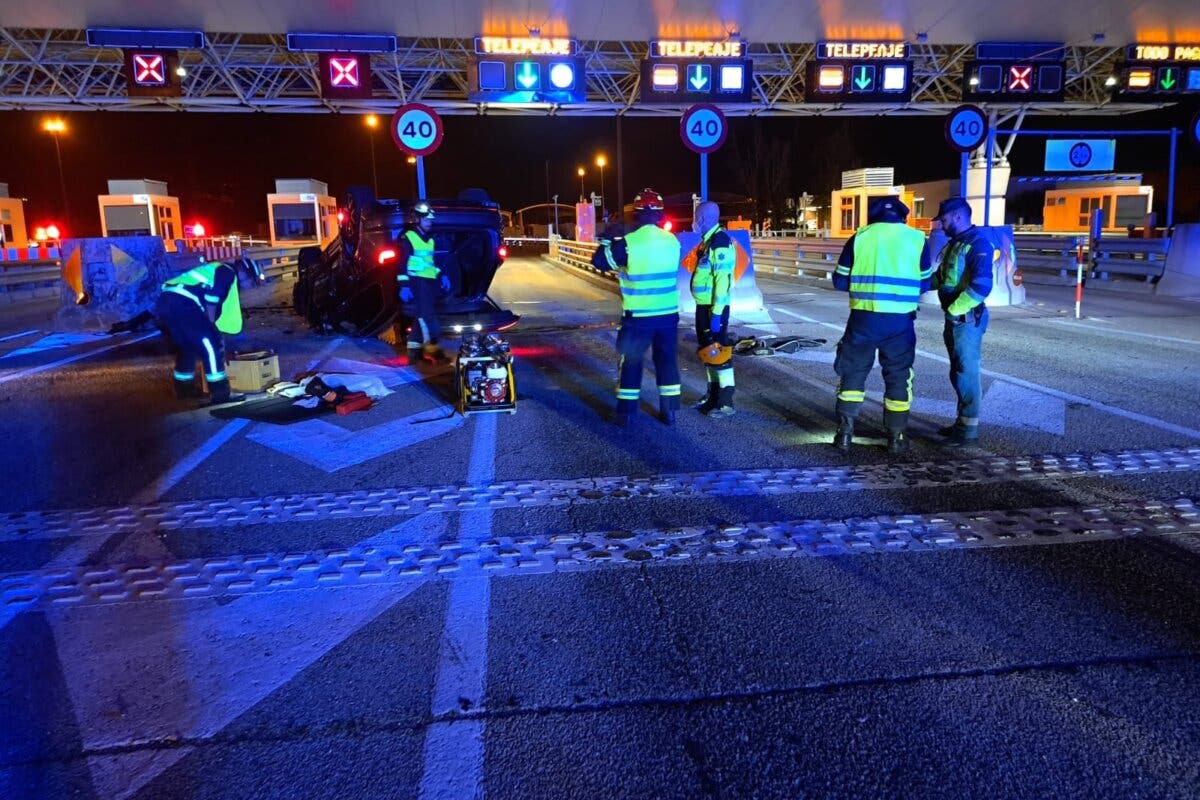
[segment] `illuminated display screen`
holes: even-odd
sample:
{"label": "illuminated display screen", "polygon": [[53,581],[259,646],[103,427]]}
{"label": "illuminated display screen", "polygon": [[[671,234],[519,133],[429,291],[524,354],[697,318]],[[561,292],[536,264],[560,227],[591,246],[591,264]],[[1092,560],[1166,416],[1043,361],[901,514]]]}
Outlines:
{"label": "illuminated display screen", "polygon": [[477,55],[548,56],[574,56],[577,52],[577,40],[566,38],[519,37],[494,37],[482,36],[475,38],[475,51]]}
{"label": "illuminated display screen", "polygon": [[179,77],[175,72],[178,65],[177,54],[173,51],[125,50],[124,55],[124,69],[127,85],[128,96],[178,96],[181,92]]}
{"label": "illuminated display screen", "polygon": [[818,42],[816,55],[818,60],[806,65],[806,101],[816,103],[859,103],[908,101],[911,97],[911,65],[908,59],[908,46],[902,42],[827,42]]}
{"label": "illuminated display screen", "polygon": [[995,101],[1007,96],[1020,96],[1022,100],[1054,102],[1062,102],[1065,86],[1064,44],[1060,42],[981,42],[976,44],[976,58],[964,65],[962,91],[964,101]]}
{"label": "illuminated display screen", "polygon": [[1174,96],[1182,94],[1200,94],[1200,44],[1133,44],[1126,48],[1127,64],[1119,71],[1113,93],[1115,98],[1144,99],[1150,96]]}
{"label": "illuminated display screen", "polygon": [[468,96],[472,102],[571,104],[586,102],[586,74],[584,59],[575,57],[552,57],[534,56],[516,57],[504,56],[500,57],[476,57],[468,68],[471,81]]}
{"label": "illuminated display screen", "polygon": [[319,58],[319,67],[322,97],[332,99],[342,98],[351,99],[365,99],[371,97],[371,75],[370,56],[366,54],[332,53],[322,53]]}
{"label": "illuminated display screen", "polygon": [[741,41],[654,40],[649,44],[649,57],[642,61],[640,98],[642,103],[748,103],[752,100],[753,80],[753,62],[746,57],[747,45]]}

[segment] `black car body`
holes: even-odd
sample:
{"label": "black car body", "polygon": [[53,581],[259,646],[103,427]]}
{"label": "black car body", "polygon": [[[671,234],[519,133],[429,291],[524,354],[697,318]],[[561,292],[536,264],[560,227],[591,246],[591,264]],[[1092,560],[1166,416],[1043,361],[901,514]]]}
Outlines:
{"label": "black car body", "polygon": [[[311,246],[300,251],[298,280],[293,292],[294,307],[312,326],[356,336],[374,336],[400,319],[404,323],[405,307],[399,302],[396,278],[396,256],[410,202],[375,199],[368,189],[354,188],[343,197],[339,235],[325,250]],[[487,295],[504,255],[500,208],[481,190],[465,190],[456,200],[428,200],[435,213],[431,232],[435,243],[435,261],[452,286],[439,300],[436,311],[446,333],[501,330],[513,326],[519,318],[496,305]]]}

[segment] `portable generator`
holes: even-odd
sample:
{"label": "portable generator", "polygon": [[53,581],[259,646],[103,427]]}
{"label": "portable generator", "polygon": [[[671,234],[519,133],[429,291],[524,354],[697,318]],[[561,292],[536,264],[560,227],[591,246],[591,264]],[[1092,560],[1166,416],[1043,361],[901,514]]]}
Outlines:
{"label": "portable generator", "polygon": [[465,337],[459,349],[455,369],[459,398],[459,410],[464,416],[476,413],[516,412],[516,397],[512,366],[513,357],[507,342],[495,332],[486,335],[472,334]]}

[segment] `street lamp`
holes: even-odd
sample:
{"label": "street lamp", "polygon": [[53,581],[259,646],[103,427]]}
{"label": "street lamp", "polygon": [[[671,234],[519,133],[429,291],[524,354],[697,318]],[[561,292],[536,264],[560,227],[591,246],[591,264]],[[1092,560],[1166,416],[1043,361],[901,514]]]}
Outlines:
{"label": "street lamp", "polygon": [[379,123],[378,117],[374,114],[370,114],[365,117],[365,123],[368,129],[368,135],[370,143],[371,160],[373,180],[373,188],[377,198],[379,194],[374,143],[374,131]]}
{"label": "street lamp", "polygon": [[581,184],[580,198],[580,202],[584,202],[585,198],[584,177],[586,173],[584,167],[581,166],[577,168],[577,174],[580,178]]}
{"label": "street lamp", "polygon": [[607,208],[605,200],[604,183],[604,168],[607,163],[606,157],[602,154],[599,154],[596,158],[595,164],[599,167],[600,171],[601,190],[600,194],[602,207]]}
{"label": "street lamp", "polygon": [[59,118],[45,119],[42,126],[43,130],[51,134],[54,138],[57,162],[60,180],[60,186],[64,220],[69,227],[71,223],[68,199],[59,141],[60,136],[66,132],[65,120]]}

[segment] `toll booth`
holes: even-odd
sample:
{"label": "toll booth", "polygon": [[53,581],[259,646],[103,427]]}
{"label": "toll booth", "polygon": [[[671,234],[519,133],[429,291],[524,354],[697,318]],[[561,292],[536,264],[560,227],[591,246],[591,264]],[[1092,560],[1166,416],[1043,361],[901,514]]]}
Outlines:
{"label": "toll booth", "polygon": [[166,182],[143,179],[137,180],[120,179],[107,181],[109,194],[98,196],[102,237],[153,236],[162,239],[168,252],[176,252],[176,239],[183,236],[179,198],[170,196]]}
{"label": "toll booth", "polygon": [[8,248],[24,248],[28,246],[27,232],[23,205],[23,201],[19,198],[10,197],[7,183],[0,183],[0,250]]}
{"label": "toll booth", "polygon": [[[866,168],[857,170],[843,171],[842,176],[842,188],[831,193],[831,237],[847,238],[866,223],[868,203],[871,197],[897,195],[911,210],[914,204],[913,193],[901,185],[894,184],[894,168]],[[914,226],[915,218],[910,214],[908,222]]]}
{"label": "toll booth", "polygon": [[591,203],[576,203],[576,237],[578,241],[591,242],[596,241],[596,221],[595,206]]}
{"label": "toll booth", "polygon": [[1130,228],[1145,226],[1153,206],[1153,187],[1141,185],[1142,175],[1101,175],[1082,180],[1072,177],[1054,181],[1045,192],[1043,215],[1043,231],[1059,233],[1088,233],[1092,212],[1102,210],[1103,232],[1124,233]]}
{"label": "toll booth", "polygon": [[267,195],[270,246],[275,247],[293,247],[314,245],[324,248],[338,235],[337,203],[329,194],[327,183],[310,179],[276,179],[276,192]]}

